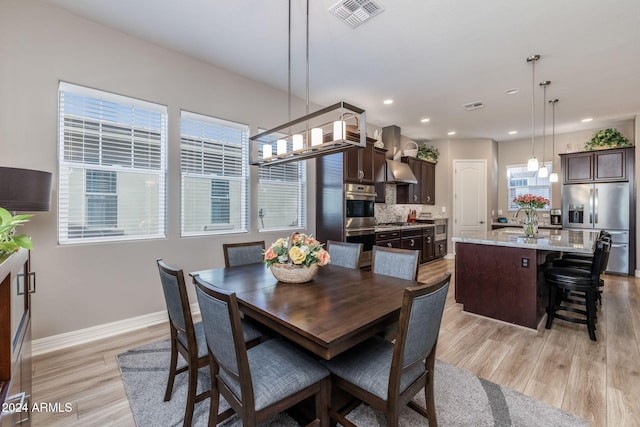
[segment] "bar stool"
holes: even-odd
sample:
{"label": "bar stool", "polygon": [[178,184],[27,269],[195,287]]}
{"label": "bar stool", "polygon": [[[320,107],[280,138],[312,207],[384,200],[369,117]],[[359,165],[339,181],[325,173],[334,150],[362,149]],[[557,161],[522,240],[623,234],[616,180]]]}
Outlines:
{"label": "bar stool", "polygon": [[[590,270],[572,267],[554,267],[547,269],[544,273],[546,281],[549,285],[549,297],[547,311],[546,329],[550,329],[554,318],[556,318],[575,323],[586,324],[591,340],[596,341],[595,331],[597,290],[600,285],[600,276],[606,268],[610,246],[610,242],[605,239],[598,239],[592,261]],[[575,304],[579,302],[565,298],[567,292],[584,299],[584,310],[567,304]],[[584,316],[580,317],[563,314],[559,312],[566,312]]]}

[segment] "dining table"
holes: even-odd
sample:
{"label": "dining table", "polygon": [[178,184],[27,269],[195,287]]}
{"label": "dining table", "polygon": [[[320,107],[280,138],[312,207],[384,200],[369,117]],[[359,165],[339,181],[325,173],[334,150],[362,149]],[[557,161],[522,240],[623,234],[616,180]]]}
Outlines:
{"label": "dining table", "polygon": [[191,272],[190,276],[198,276],[210,286],[224,289],[235,293],[241,313],[324,359],[328,360],[372,336],[384,330],[398,321],[405,288],[420,285],[417,281],[402,279],[362,270],[346,268],[330,264],[319,268],[317,275],[308,283],[280,283],[273,275],[268,267],[261,263],[255,263],[238,266],[212,269]]}

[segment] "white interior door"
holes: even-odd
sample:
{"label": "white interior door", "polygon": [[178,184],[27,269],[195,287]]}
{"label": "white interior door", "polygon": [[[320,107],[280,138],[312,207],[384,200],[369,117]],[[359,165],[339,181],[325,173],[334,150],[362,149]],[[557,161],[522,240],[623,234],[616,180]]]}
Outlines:
{"label": "white interior door", "polygon": [[453,160],[454,176],[454,217],[453,232],[454,236],[464,237],[476,232],[487,230],[487,191],[486,160],[482,159],[478,160]]}

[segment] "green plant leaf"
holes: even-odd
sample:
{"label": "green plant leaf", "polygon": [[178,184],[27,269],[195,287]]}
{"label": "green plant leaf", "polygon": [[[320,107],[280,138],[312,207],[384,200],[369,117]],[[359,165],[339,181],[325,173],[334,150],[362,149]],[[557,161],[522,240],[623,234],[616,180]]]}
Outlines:
{"label": "green plant leaf", "polygon": [[26,235],[19,235],[13,237],[13,241],[20,247],[27,249],[33,249],[33,247],[32,242],[30,237]]}

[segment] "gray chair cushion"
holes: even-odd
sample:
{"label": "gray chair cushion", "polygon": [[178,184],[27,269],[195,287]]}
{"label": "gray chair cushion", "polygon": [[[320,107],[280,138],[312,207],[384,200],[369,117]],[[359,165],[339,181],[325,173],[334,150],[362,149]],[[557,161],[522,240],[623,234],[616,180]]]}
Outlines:
{"label": "gray chair cushion", "polygon": [[[372,337],[364,342],[328,361],[321,362],[335,375],[379,397],[384,400],[388,400],[388,388],[394,344],[379,337]],[[425,364],[417,364],[402,376],[400,388],[401,393],[421,375],[426,371]]]}
{"label": "gray chair cushion", "polygon": [[262,262],[264,258],[262,245],[258,244],[254,245],[227,247],[229,266],[235,266]]}
{"label": "gray chair cushion", "polygon": [[329,242],[328,246],[328,250],[330,257],[330,264],[354,269],[358,268],[359,260],[362,244],[357,244],[342,242]]}
{"label": "gray chair cushion", "polygon": [[[321,380],[329,375],[329,371],[315,360],[295,348],[290,344],[280,339],[273,339],[255,346],[247,351],[254,392],[256,410],[260,410],[293,394]],[[241,396],[240,385],[221,370],[219,375],[237,397]]]}

